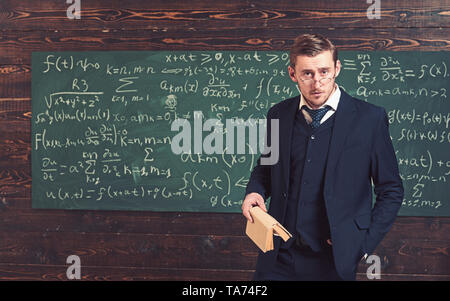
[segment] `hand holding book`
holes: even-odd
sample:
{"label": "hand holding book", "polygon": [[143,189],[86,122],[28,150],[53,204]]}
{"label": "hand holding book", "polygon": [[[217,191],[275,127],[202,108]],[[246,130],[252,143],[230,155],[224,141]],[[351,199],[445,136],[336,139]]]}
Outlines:
{"label": "hand holding book", "polygon": [[274,249],[273,242],[273,235],[279,236],[285,241],[286,241],[293,236],[275,219],[256,205],[249,210],[250,214],[253,219],[253,222],[247,221],[246,231],[246,235],[264,252],[270,251]]}
{"label": "hand holding book", "polygon": [[252,215],[251,217],[250,210],[255,206],[256,206],[260,207],[263,211],[267,212],[267,211],[263,197],[258,193],[254,192],[255,193],[249,193],[245,198],[242,205],[242,211],[244,216],[251,222],[253,222]]}

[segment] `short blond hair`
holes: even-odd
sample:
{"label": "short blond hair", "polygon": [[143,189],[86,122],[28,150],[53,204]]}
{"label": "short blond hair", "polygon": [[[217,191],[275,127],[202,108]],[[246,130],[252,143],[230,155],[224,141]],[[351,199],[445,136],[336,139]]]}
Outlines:
{"label": "short blond hair", "polygon": [[299,55],[306,55],[311,57],[315,56],[324,51],[331,51],[333,56],[334,63],[336,64],[338,57],[338,52],[334,44],[330,40],[323,36],[319,34],[302,34],[296,38],[293,45],[290,50],[290,66],[295,67],[296,60]]}

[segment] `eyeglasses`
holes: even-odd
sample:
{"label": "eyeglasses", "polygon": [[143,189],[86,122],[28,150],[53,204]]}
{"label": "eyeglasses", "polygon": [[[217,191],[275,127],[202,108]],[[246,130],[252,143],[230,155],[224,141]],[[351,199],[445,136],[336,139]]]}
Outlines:
{"label": "eyeglasses", "polygon": [[[335,75],[333,75],[331,76],[323,77],[318,80],[321,85],[325,85],[331,82],[331,80],[335,78]],[[316,81],[315,79],[311,78],[303,78],[299,77],[300,81],[302,81],[302,83],[308,84],[315,83]]]}

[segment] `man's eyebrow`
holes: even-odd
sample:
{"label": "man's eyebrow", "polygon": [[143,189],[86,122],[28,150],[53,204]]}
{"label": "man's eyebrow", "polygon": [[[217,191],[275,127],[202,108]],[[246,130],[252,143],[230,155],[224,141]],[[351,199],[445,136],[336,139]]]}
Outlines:
{"label": "man's eyebrow", "polygon": [[[328,67],[322,67],[316,68],[320,71],[327,70],[329,70],[332,68],[330,67],[326,66]],[[314,72],[314,70],[310,69],[301,69],[300,72]]]}

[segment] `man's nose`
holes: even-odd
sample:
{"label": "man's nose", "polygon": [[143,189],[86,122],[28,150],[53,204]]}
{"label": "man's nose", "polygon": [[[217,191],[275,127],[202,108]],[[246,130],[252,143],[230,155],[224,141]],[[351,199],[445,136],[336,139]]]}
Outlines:
{"label": "man's nose", "polygon": [[318,76],[317,72],[314,77],[314,87],[317,88],[321,87],[322,84],[320,82],[321,78],[319,74]]}

